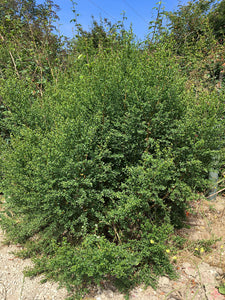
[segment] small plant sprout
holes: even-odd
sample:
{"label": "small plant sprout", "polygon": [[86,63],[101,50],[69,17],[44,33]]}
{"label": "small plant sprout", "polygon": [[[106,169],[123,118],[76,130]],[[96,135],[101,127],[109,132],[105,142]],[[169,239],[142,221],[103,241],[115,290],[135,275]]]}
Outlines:
{"label": "small plant sprout", "polygon": [[172,259],[173,262],[176,262],[177,261],[177,257],[175,256],[173,256]]}

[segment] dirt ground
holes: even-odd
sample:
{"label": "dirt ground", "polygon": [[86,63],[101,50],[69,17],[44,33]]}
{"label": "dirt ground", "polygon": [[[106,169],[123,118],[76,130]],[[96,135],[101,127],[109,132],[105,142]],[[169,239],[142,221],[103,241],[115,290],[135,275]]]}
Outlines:
{"label": "dirt ground", "polygon": [[[191,212],[188,215],[187,228],[180,230],[178,234],[188,239],[184,248],[175,254],[177,258],[174,264],[179,276],[176,281],[170,279],[165,276],[160,278],[157,290],[150,288],[138,287],[131,292],[130,299],[135,300],[193,300],[197,299],[202,300],[225,300],[225,296],[220,294],[217,287],[225,282],[225,197],[221,196],[212,201],[203,200],[193,203]],[[23,260],[14,256],[11,252],[18,249],[19,245],[4,245],[4,233],[0,230],[0,300],[63,300],[68,296],[65,289],[59,289],[56,283],[49,282],[42,284],[40,282],[41,278],[25,278],[23,274],[24,268],[31,265],[31,261],[27,259]],[[125,298],[114,290],[104,289],[106,290],[99,290],[85,298],[87,300],[121,300]],[[207,243],[199,244],[199,240],[209,241],[208,246]]]}

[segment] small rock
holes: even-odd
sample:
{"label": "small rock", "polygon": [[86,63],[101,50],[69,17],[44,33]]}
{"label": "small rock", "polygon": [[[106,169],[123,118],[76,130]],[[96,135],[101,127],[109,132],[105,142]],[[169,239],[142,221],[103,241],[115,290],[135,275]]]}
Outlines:
{"label": "small rock", "polygon": [[169,278],[168,278],[164,276],[162,278],[161,276],[158,283],[159,287],[168,285],[169,283],[170,285],[170,281]]}
{"label": "small rock", "polygon": [[167,277],[163,276],[164,277],[160,277],[158,284],[158,285],[159,291],[160,289],[163,293],[167,293],[171,291],[172,289],[172,282]]}

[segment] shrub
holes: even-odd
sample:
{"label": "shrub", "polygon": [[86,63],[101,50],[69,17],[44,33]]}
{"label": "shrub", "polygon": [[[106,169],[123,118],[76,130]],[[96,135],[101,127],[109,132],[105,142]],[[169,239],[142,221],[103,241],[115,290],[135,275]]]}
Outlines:
{"label": "shrub", "polygon": [[[87,287],[92,284],[101,285],[102,281],[112,280],[119,289],[125,292],[133,285],[142,281],[154,284],[158,275],[167,274],[173,276],[173,269],[166,251],[167,244],[175,226],[181,226],[189,200],[194,198],[194,192],[203,192],[207,187],[207,178],[212,158],[219,152],[222,142],[224,123],[221,117],[223,110],[223,94],[189,91],[185,87],[186,78],[182,76],[178,65],[168,49],[168,45],[160,45],[153,51],[138,49],[135,44],[128,42],[115,52],[101,51],[87,62],[84,55],[78,57],[71,69],[62,73],[55,85],[47,83],[43,97],[33,99],[25,84],[13,79],[5,82],[5,86],[18,85],[9,92],[7,88],[1,88],[2,96],[11,114],[4,120],[5,127],[9,126],[11,133],[10,144],[2,151],[1,158],[3,177],[1,187],[6,196],[5,208],[9,215],[2,215],[1,224],[13,241],[23,243],[28,240],[37,256],[35,269],[30,273],[46,273],[47,278],[53,278],[72,288],[77,287],[77,297],[86,291]],[[23,104],[18,109],[18,102]]]}

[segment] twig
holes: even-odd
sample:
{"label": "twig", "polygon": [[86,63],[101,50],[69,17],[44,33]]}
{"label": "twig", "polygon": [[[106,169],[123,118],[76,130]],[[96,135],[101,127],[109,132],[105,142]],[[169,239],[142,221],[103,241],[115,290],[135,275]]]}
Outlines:
{"label": "twig", "polygon": [[215,195],[216,195],[221,192],[225,190],[225,188],[224,188],[220,190],[215,193],[212,194],[205,198],[209,198]]}
{"label": "twig", "polygon": [[116,235],[118,239],[120,244],[121,244],[121,240],[115,226],[113,222],[113,228]]}
{"label": "twig", "polygon": [[[15,71],[18,77],[20,77],[19,72],[18,72],[14,58],[10,50],[8,50],[9,53],[14,66]],[[3,42],[5,41],[3,36],[0,34],[0,38],[1,38]]]}
{"label": "twig", "polygon": [[14,58],[10,50],[9,49],[9,53],[13,63],[15,71],[18,77],[20,77],[19,74],[19,72],[18,72]]}
{"label": "twig", "polygon": [[154,29],[151,41],[152,43],[155,37],[157,28],[157,24],[159,20],[160,16],[161,4],[162,4],[161,1],[157,4],[159,4],[159,6],[157,10],[157,15],[154,27]]}

